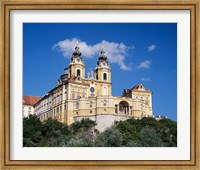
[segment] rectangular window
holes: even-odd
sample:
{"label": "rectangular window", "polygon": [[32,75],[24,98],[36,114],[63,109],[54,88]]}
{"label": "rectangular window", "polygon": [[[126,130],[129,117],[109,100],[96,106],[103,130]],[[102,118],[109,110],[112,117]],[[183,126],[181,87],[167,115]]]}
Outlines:
{"label": "rectangular window", "polygon": [[132,116],[132,106],[130,106],[130,112]]}
{"label": "rectangular window", "polygon": [[75,99],[75,95],[76,94],[72,93],[72,99]]}
{"label": "rectangular window", "polygon": [[118,105],[115,105],[115,113],[118,113]]}
{"label": "rectangular window", "polygon": [[63,97],[61,93],[60,97],[61,96],[60,100],[62,103],[62,99]]}

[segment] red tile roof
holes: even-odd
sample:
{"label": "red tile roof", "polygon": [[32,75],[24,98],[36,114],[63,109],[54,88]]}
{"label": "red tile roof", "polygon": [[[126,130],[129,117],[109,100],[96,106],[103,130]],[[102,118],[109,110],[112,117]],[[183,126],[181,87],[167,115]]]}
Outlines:
{"label": "red tile roof", "polygon": [[131,90],[133,91],[142,90],[147,92],[151,92],[152,94],[152,92],[144,87],[143,84],[138,84],[134,86]]}
{"label": "red tile roof", "polygon": [[41,97],[37,96],[23,96],[23,104],[28,105],[33,105],[41,99]]}
{"label": "red tile roof", "polygon": [[139,85],[135,85],[132,89],[133,90],[137,90],[139,87]]}
{"label": "red tile roof", "polygon": [[131,89],[134,90],[142,89],[142,88],[146,90],[142,84],[138,84],[136,85]]}
{"label": "red tile roof", "polygon": [[74,81],[76,78],[76,76],[72,76],[68,78],[67,81]]}

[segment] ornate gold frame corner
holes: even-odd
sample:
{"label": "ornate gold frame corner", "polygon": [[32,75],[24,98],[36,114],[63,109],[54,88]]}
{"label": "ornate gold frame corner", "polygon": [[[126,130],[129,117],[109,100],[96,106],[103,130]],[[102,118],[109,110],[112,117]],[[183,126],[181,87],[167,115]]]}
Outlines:
{"label": "ornate gold frame corner", "polygon": [[[89,0],[55,0],[0,0],[1,10],[0,45],[0,120],[0,133],[1,169],[26,169],[30,168],[35,169],[104,169],[102,168],[111,169],[169,169],[196,170],[200,169],[200,122],[199,124],[200,116],[200,98],[199,100],[200,92],[200,45],[199,41],[200,37],[200,29],[199,25],[200,15],[199,11],[200,5],[199,0],[165,0],[161,1],[157,0],[98,0],[95,1]],[[10,139],[10,107],[9,109],[10,95],[10,57],[9,53],[10,47],[10,30],[10,16],[9,14],[10,10],[19,10],[21,9],[26,10],[41,9],[39,10],[55,9],[59,10],[64,9],[84,9],[88,10],[109,9],[113,10],[115,9],[128,10],[132,9],[143,10],[183,10],[188,9],[191,13],[191,28],[190,32],[191,38],[191,80],[191,134],[191,159],[188,161],[136,161],[133,160],[129,161],[35,161],[22,161],[10,160],[10,145],[9,147]]]}

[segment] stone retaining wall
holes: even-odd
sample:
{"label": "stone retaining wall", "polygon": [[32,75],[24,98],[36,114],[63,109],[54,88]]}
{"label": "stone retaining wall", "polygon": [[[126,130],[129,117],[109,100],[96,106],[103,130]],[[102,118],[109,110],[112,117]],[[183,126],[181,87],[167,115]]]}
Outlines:
{"label": "stone retaining wall", "polygon": [[96,124],[97,124],[95,128],[101,132],[105,130],[107,128],[111,127],[114,123],[116,121],[124,121],[128,119],[130,117],[126,115],[118,115],[104,114],[100,114],[102,115],[98,115],[84,116],[80,116],[74,117],[74,120],[77,121],[81,121],[81,119],[83,119],[84,117],[84,119],[88,118],[96,122]]}

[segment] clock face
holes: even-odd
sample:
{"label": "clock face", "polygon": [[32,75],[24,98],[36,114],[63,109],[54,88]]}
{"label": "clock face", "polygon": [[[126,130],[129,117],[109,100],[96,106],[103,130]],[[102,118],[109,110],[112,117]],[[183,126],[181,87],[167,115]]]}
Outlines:
{"label": "clock face", "polygon": [[92,93],[95,91],[94,87],[91,87],[90,89],[90,93],[91,91]]}

